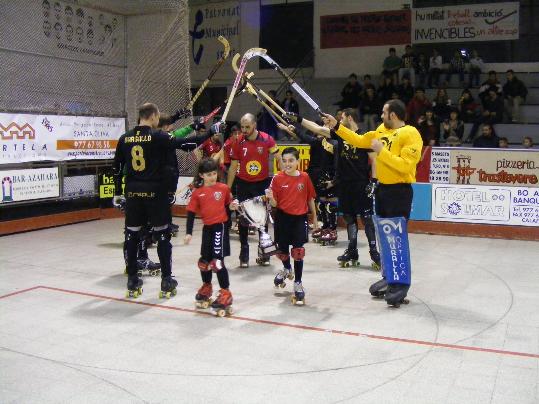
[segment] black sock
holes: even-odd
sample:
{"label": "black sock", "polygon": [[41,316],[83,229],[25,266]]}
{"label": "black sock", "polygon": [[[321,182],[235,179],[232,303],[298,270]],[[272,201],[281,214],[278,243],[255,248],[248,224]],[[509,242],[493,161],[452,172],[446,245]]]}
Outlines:
{"label": "black sock", "polygon": [[217,272],[217,276],[219,285],[221,289],[228,289],[230,285],[229,280],[229,276],[227,268],[223,265],[222,269]]}
{"label": "black sock", "polygon": [[203,283],[211,283],[212,281],[212,271],[199,271],[201,272],[201,276]]}
{"label": "black sock", "polygon": [[171,266],[172,246],[169,239],[159,239],[157,245],[157,251],[159,258],[161,266],[161,272],[163,278],[171,276]]}
{"label": "black sock", "polygon": [[294,270],[295,282],[301,283],[302,279],[303,265],[303,260],[298,260],[300,261],[295,260],[294,263]]}

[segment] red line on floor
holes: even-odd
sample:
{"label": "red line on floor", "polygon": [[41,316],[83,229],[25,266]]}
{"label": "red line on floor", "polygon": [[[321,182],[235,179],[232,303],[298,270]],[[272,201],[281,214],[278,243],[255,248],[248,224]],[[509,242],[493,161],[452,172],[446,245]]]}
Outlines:
{"label": "red line on floor", "polygon": [[[466,351],[471,351],[529,358],[539,359],[539,354],[503,350],[444,343],[376,335],[357,332],[323,328],[298,324],[287,323],[236,316],[230,316],[225,318],[261,324],[311,331],[367,338],[379,340],[426,346],[436,348],[443,348]],[[46,286],[36,286],[31,288],[26,289],[6,295],[0,296],[1,299],[38,289],[43,289],[76,295],[98,298],[105,300],[115,301],[168,310],[200,314],[205,315],[212,315],[212,312],[205,312],[197,310],[151,303],[90,293]]]}

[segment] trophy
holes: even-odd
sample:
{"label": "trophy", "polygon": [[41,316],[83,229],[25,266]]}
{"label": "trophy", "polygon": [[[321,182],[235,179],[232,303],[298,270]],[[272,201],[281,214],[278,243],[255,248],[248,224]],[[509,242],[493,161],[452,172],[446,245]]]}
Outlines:
{"label": "trophy", "polygon": [[264,255],[269,256],[277,253],[277,249],[274,242],[269,234],[264,230],[269,216],[269,209],[266,197],[264,196],[258,196],[253,198],[245,200],[238,205],[237,212],[247,220],[252,225],[258,229],[260,234],[259,243],[259,251]]}

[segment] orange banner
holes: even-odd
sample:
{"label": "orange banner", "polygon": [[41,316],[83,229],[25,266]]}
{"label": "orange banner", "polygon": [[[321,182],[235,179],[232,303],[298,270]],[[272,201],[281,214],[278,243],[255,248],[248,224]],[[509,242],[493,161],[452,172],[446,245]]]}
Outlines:
{"label": "orange banner", "polygon": [[105,139],[101,140],[68,140],[65,139],[61,140],[57,140],[57,150],[76,150],[111,149],[111,150],[115,149],[118,141],[116,140]]}

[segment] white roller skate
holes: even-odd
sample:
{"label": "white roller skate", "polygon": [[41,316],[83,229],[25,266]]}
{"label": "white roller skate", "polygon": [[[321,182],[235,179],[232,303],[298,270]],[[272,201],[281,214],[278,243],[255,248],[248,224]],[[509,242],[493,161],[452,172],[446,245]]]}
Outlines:
{"label": "white roller skate", "polygon": [[286,285],[285,279],[293,280],[294,278],[294,274],[292,269],[283,268],[283,269],[278,272],[274,279],[274,286],[277,288],[284,288]]}
{"label": "white roller skate", "polygon": [[294,285],[294,294],[291,298],[291,300],[292,304],[297,305],[304,305],[305,303],[305,292],[301,282],[295,282]]}

